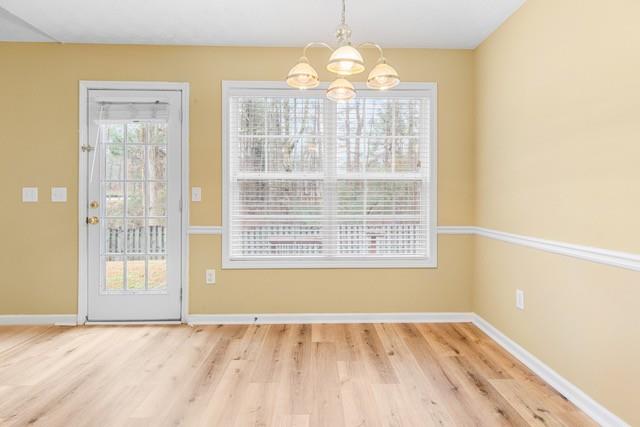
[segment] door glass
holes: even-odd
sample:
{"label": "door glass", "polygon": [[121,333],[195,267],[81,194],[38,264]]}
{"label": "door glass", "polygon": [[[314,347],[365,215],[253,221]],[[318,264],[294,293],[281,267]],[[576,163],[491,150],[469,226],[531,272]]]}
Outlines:
{"label": "door glass", "polygon": [[167,288],[167,158],[168,154],[166,146],[167,122],[155,120],[137,121],[111,121],[100,126],[100,155],[102,159],[101,178],[101,204],[103,216],[101,221],[103,282],[100,288],[103,294],[115,293],[166,292]]}

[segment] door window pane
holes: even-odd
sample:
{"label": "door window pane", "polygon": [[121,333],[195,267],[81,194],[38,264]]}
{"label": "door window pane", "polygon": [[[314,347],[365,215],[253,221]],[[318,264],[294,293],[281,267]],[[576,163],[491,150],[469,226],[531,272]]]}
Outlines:
{"label": "door window pane", "polygon": [[127,275],[126,286],[128,290],[145,290],[145,274],[146,266],[145,257],[137,256],[129,256],[126,261]]}
{"label": "door window pane", "polygon": [[104,142],[109,144],[112,143],[120,144],[124,143],[124,126],[120,124],[111,124],[107,125],[103,125],[102,129],[102,133],[104,140]]}
{"label": "door window pane", "polygon": [[145,138],[145,124],[140,122],[134,123],[127,123],[127,143],[131,144],[135,144],[146,143]]}
{"label": "door window pane", "polygon": [[105,262],[106,278],[104,286],[107,291],[111,291],[122,290],[124,286],[124,264],[122,256],[105,256]]}
{"label": "door window pane", "polygon": [[127,179],[132,180],[140,180],[144,179],[144,160],[145,146],[127,146]]}
{"label": "door window pane", "polygon": [[123,180],[124,162],[124,145],[109,144],[104,146],[105,154],[105,180]]}
{"label": "door window pane", "polygon": [[127,219],[126,241],[127,253],[131,254],[134,253],[146,253],[145,237],[144,218],[138,218],[136,219]]}
{"label": "door window pane", "polygon": [[148,149],[148,171],[150,180],[166,180],[167,158],[167,148],[164,146],[150,146]]}
{"label": "door window pane", "polygon": [[148,220],[148,231],[149,253],[166,253],[167,247],[167,232],[166,219],[160,219],[154,218]]}
{"label": "door window pane", "polygon": [[127,216],[143,216],[144,214],[145,200],[144,183],[140,182],[133,183],[129,182],[127,185],[127,206],[126,210]]}
{"label": "door window pane", "polygon": [[150,144],[167,144],[167,123],[149,123],[147,126],[148,136],[148,140]]}
{"label": "door window pane", "polygon": [[121,182],[108,182],[103,184],[104,194],[105,212],[106,216],[122,216],[124,211],[124,184]]}
{"label": "door window pane", "polygon": [[167,215],[166,206],[167,184],[159,182],[149,182],[149,216],[163,216]]}
{"label": "door window pane", "polygon": [[105,220],[104,233],[105,253],[110,254],[118,254],[124,252],[124,221],[121,219],[110,218]]}
{"label": "door window pane", "polygon": [[166,289],[167,283],[166,279],[167,273],[167,265],[165,256],[154,255],[149,257],[148,262],[148,290],[162,290]]}

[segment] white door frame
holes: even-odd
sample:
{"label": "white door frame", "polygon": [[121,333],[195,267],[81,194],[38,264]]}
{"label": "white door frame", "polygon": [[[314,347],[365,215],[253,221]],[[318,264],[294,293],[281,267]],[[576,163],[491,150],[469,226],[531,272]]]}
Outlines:
{"label": "white door frame", "polygon": [[189,83],[169,82],[104,81],[79,81],[79,139],[78,154],[79,158],[78,201],[78,297],[77,324],[83,324],[87,321],[88,299],[88,240],[86,218],[88,214],[87,181],[88,159],[82,147],[88,145],[88,90],[132,90],[181,91],[181,97],[181,208],[181,258],[180,262],[181,292],[181,321],[186,322],[188,315],[188,241],[187,236],[189,220],[189,152],[188,148],[189,132]]}

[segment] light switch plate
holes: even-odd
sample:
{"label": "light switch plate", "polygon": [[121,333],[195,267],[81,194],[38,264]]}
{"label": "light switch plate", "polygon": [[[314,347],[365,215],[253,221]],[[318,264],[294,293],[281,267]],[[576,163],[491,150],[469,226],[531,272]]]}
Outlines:
{"label": "light switch plate", "polygon": [[23,187],[22,190],[22,202],[31,203],[37,202],[38,200],[38,188],[36,187]]}
{"label": "light switch plate", "polygon": [[67,188],[65,187],[52,187],[51,190],[51,201],[54,202],[66,202],[67,200]]}
{"label": "light switch plate", "polygon": [[200,202],[202,193],[201,191],[201,187],[192,187],[191,192],[192,192],[191,197],[192,202]]}

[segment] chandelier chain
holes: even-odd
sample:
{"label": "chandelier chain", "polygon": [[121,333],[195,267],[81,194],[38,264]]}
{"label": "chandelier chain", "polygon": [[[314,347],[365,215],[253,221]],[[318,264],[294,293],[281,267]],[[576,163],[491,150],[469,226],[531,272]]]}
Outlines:
{"label": "chandelier chain", "polygon": [[346,0],[342,0],[341,20],[341,25],[345,25],[346,23]]}

